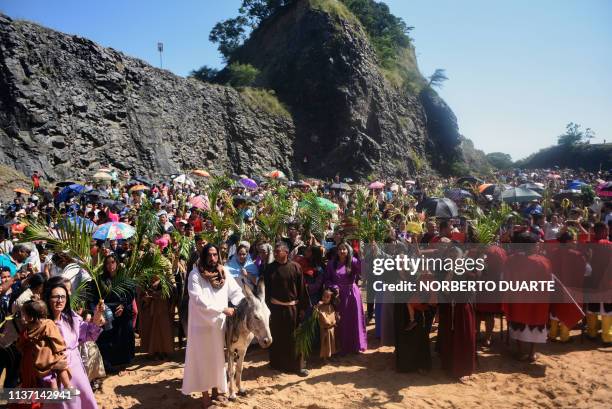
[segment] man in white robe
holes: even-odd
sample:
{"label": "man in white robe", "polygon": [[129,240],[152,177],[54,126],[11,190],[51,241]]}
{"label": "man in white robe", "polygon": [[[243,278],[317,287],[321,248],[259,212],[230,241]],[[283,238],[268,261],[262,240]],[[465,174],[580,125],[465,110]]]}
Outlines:
{"label": "man in white robe", "polygon": [[225,275],[222,285],[219,285],[218,276],[216,281],[204,277],[211,272],[224,270],[218,263],[219,251],[214,245],[207,245],[202,251],[201,255],[207,255],[204,263],[199,261],[188,276],[189,310],[187,343],[182,393],[187,394],[202,392],[205,408],[211,404],[208,391],[213,388],[217,389],[220,394],[227,392],[227,382],[224,349],[224,333],[226,316],[231,316],[235,313],[233,308],[228,308],[228,301],[237,306],[244,297],[242,289],[231,275]]}

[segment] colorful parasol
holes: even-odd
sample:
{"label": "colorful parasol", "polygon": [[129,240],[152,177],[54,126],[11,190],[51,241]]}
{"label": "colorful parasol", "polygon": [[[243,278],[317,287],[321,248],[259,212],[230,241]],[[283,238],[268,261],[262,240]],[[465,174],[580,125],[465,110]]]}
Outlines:
{"label": "colorful parasol", "polygon": [[132,237],[135,233],[135,228],[125,223],[117,222],[111,222],[100,225],[93,235],[93,238],[97,240],[115,240],[126,239]]}
{"label": "colorful parasol", "polygon": [[374,181],[376,182],[372,182],[368,187],[370,189],[380,189],[384,188],[385,184],[379,181]]}
{"label": "colorful parasol", "polygon": [[17,188],[13,189],[14,192],[26,195],[30,195],[30,192],[27,190],[23,188]]}

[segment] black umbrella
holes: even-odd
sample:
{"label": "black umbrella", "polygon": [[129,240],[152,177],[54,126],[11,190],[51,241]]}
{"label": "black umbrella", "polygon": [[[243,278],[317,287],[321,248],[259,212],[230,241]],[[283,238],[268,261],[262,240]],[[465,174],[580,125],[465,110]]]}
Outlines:
{"label": "black umbrella", "polygon": [[457,206],[451,199],[447,198],[430,198],[421,203],[417,207],[417,211],[425,211],[429,217],[448,218],[453,218],[458,216],[459,214]]}
{"label": "black umbrella", "polygon": [[466,183],[479,184],[483,182],[482,180],[473,176],[467,176],[457,179],[456,184],[460,185],[464,183]]}
{"label": "black umbrella", "polygon": [[56,183],[56,186],[59,187],[64,187],[69,186],[73,184],[75,184],[75,182],[71,181],[63,181]]}
{"label": "black umbrella", "polygon": [[137,183],[141,183],[145,185],[150,186],[154,185],[154,182],[143,176],[137,175],[135,176],[131,179],[137,182]]}
{"label": "black umbrella", "polygon": [[243,195],[235,195],[237,196],[233,196],[232,198],[234,202],[250,202],[248,201],[254,202],[258,202],[258,199],[255,197]]}
{"label": "black umbrella", "polygon": [[108,198],[109,196],[107,192],[96,189],[89,191],[84,193],[85,196],[91,197]]}
{"label": "black umbrella", "polygon": [[103,206],[107,206],[116,212],[121,212],[126,206],[126,204],[120,201],[116,201],[111,199],[101,199],[97,202]]}

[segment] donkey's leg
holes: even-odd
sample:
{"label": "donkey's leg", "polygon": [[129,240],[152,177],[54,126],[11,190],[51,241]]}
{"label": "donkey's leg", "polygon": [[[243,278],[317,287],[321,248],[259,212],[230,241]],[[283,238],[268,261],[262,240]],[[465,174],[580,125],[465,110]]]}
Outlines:
{"label": "donkey's leg", "polygon": [[230,345],[228,348],[228,352],[227,373],[228,379],[229,399],[234,401],[235,397],[235,389],[234,384],[235,371],[234,362],[234,351],[233,346]]}
{"label": "donkey's leg", "polygon": [[238,358],[236,366],[236,386],[238,390],[238,395],[242,396],[246,395],[246,390],[241,387],[241,380],[243,367],[244,357],[245,357],[247,348],[245,347],[242,349],[238,350]]}

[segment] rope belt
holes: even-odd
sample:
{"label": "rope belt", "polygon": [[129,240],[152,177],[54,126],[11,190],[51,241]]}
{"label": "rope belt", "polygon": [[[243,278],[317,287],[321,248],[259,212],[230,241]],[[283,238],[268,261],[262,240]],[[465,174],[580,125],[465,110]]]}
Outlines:
{"label": "rope belt", "polygon": [[287,302],[283,302],[275,299],[276,298],[271,298],[270,301],[272,304],[284,306],[294,306],[298,304],[298,301],[296,300],[291,301]]}

